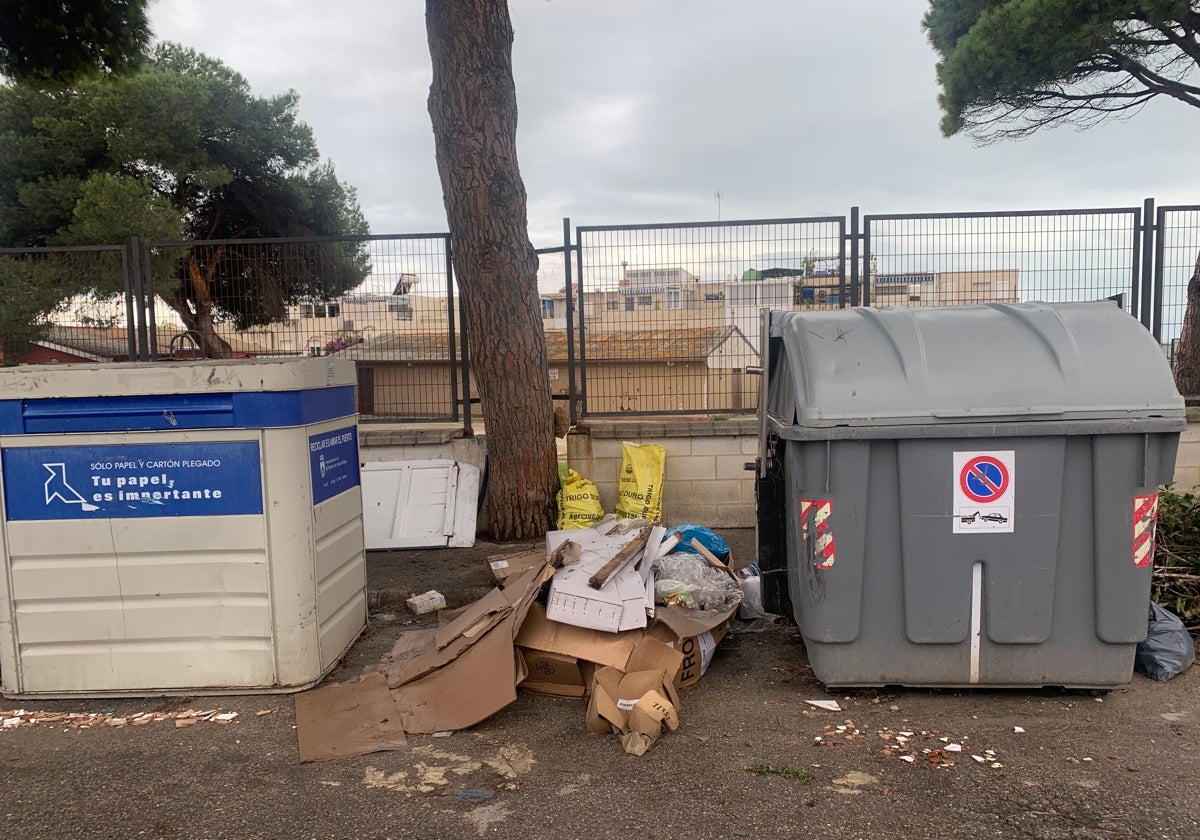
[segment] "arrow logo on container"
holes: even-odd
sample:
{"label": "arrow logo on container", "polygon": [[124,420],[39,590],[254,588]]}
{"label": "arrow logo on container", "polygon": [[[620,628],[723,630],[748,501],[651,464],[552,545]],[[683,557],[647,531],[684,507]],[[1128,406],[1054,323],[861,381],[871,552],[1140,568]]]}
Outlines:
{"label": "arrow logo on container", "polygon": [[65,463],[42,464],[49,471],[50,476],[45,483],[45,501],[48,506],[52,500],[57,499],[68,504],[79,504],[84,511],[97,511],[99,507],[89,503],[72,487],[66,481]]}

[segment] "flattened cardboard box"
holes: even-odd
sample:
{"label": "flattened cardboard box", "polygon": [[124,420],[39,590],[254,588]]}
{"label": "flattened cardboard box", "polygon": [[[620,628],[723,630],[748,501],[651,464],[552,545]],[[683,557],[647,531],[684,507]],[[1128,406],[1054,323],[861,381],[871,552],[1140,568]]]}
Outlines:
{"label": "flattened cardboard box", "polygon": [[408,733],[427,733],[466,728],[492,715],[516,699],[515,686],[527,676],[526,663],[514,645],[514,639],[550,570],[544,563],[525,572],[506,589],[493,589],[487,596],[458,611],[450,621],[435,628],[405,634],[393,649],[392,661],[383,668],[404,729]]}
{"label": "flattened cardboard box", "polygon": [[[522,687],[534,691],[562,696],[583,697],[589,682],[585,662],[617,668],[623,670],[643,631],[632,631],[614,634],[548,620],[545,607],[535,602],[531,607],[516,637],[515,642],[534,676],[522,683]],[[538,679],[536,663],[539,656],[555,657],[549,663],[573,662],[575,666],[573,671],[568,667],[559,671],[553,683]]]}
{"label": "flattened cardboard box", "polygon": [[[678,607],[660,607],[654,623],[648,631],[638,630],[615,633],[588,629],[549,620],[543,607],[535,602],[531,608],[516,638],[516,644],[521,648],[532,671],[531,652],[544,652],[575,660],[582,666],[587,662],[627,671],[631,657],[641,638],[649,636],[676,649],[681,656],[681,667],[674,677],[674,687],[690,686],[699,680],[711,661],[716,645],[727,632],[728,622],[736,608],[722,612],[699,611]],[[584,667],[578,683],[573,683],[576,694],[567,695],[561,690],[547,691],[545,685],[535,679],[521,684],[529,690],[568,696],[582,696],[591,682]]]}
{"label": "flattened cardboard box", "polygon": [[488,571],[493,581],[498,584],[504,584],[510,579],[520,575],[529,569],[537,566],[546,561],[546,553],[540,550],[535,550],[510,554],[502,554],[492,555],[487,558]]}

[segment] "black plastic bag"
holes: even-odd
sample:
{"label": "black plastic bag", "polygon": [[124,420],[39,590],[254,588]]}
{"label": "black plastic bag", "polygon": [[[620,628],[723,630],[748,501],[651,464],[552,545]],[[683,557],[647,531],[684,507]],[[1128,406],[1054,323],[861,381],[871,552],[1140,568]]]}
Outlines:
{"label": "black plastic bag", "polygon": [[1148,633],[1145,641],[1137,645],[1134,664],[1135,670],[1157,681],[1166,681],[1184,671],[1193,663],[1195,656],[1195,645],[1192,638],[1179,618],[1169,611],[1155,603],[1150,603]]}

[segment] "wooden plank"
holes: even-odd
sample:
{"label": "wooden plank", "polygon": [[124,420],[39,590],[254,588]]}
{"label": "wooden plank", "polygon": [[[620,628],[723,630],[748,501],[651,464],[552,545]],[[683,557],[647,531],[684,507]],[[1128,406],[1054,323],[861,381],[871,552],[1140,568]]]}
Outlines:
{"label": "wooden plank", "polygon": [[600,589],[644,547],[648,541],[653,526],[645,526],[638,531],[636,537],[629,543],[623,547],[620,551],[589,579],[588,585],[594,589]]}

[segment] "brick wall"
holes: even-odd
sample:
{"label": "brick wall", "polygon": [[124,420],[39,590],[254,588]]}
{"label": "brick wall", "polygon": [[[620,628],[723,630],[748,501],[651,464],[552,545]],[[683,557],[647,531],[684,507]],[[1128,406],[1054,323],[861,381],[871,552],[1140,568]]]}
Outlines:
{"label": "brick wall", "polygon": [[755,523],[754,474],[743,466],[754,461],[757,451],[757,422],[753,417],[735,420],[592,421],[567,436],[567,458],[569,466],[598,485],[604,510],[611,512],[617,503],[617,482],[622,463],[621,442],[658,443],[664,447],[663,520],[670,525],[690,523],[716,528],[736,528],[753,527]]}

